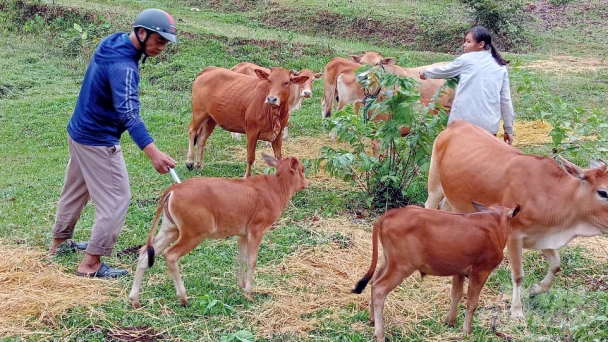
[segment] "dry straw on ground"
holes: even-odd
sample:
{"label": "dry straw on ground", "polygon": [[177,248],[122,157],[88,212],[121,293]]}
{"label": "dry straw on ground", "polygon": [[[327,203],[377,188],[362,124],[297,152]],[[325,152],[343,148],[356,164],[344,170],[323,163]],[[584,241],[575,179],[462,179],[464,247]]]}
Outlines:
{"label": "dry straw on ground", "polygon": [[0,240],[0,336],[22,336],[35,335],[38,339],[47,334],[49,328],[58,327],[60,318],[69,310],[77,306],[86,307],[106,302],[114,298],[119,291],[112,283],[105,280],[88,279],[67,273],[60,267],[48,259],[45,252],[25,246],[11,246]]}
{"label": "dry straw on ground", "polygon": [[571,56],[561,56],[557,55],[551,57],[547,60],[540,60],[531,62],[519,68],[530,69],[537,71],[552,73],[557,73],[561,74],[568,73],[593,72],[608,68],[608,61],[604,58],[577,57]]}

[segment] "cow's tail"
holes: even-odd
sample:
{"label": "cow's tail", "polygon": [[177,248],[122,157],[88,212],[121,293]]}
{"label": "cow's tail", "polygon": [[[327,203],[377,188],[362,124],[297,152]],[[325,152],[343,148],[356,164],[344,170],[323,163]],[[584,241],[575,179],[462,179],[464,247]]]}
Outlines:
{"label": "cow's tail", "polygon": [[[337,91],[336,92],[337,86],[337,74],[334,78],[330,77],[326,77],[324,81],[324,93],[322,101],[322,117],[325,118],[331,116],[333,104]],[[327,76],[327,69],[326,71],[325,71]]]}
{"label": "cow's tail", "polygon": [[372,255],[372,259],[370,267],[368,271],[359,281],[356,286],[352,291],[353,293],[360,294],[365,288],[372,277],[375,271],[377,263],[378,257],[378,242],[379,230],[383,223],[383,219],[379,219],[376,223],[373,228],[372,235],[372,248],[373,246]]}
{"label": "cow's tail", "polygon": [[153,245],[154,239],[158,226],[158,225],[163,209],[166,213],[169,218],[168,209],[168,200],[172,192],[168,190],[163,194],[159,202],[155,216],[153,220],[151,229],[144,248],[146,249],[148,257],[148,267],[152,267],[154,263],[155,251]]}

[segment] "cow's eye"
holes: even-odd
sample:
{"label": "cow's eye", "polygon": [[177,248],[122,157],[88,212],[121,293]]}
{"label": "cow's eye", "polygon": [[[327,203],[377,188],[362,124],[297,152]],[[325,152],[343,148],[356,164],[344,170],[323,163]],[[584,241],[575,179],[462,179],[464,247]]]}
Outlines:
{"label": "cow's eye", "polygon": [[289,81],[285,81],[287,82],[284,82],[284,86],[287,87],[289,85]]}
{"label": "cow's eye", "polygon": [[604,199],[608,199],[608,193],[606,191],[602,190],[598,190],[597,192],[600,197]]}

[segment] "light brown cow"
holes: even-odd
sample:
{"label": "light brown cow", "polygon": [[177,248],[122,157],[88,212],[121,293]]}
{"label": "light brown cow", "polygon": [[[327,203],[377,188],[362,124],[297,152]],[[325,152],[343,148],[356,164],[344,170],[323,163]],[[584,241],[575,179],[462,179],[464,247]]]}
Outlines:
{"label": "light brown cow", "polygon": [[[246,299],[252,300],[252,281],[260,243],[267,230],[276,222],[294,194],[308,186],[308,182],[304,176],[304,166],[296,158],[290,157],[280,160],[263,154],[264,161],[269,165],[277,168],[276,174],[261,175],[243,179],[203,178],[192,178],[169,187],[161,197],[148,239],[139,254],[137,270],[129,297],[135,307],[140,307],[139,294],[145,269],[153,265],[155,254],[162,252],[176,288],[178,296],[182,305],[187,305],[187,297],[178,265],[179,259],[198,246],[203,239],[219,239],[238,235],[238,257],[240,265],[238,280],[238,286],[244,289]],[[162,214],[162,223],[158,235],[154,236]],[[165,250],[169,243],[176,242]]]}
{"label": "light brown cow", "polygon": [[[453,327],[456,319],[457,307],[463,292],[464,277],[468,277],[467,307],[463,331],[467,334],[471,333],[473,315],[477,307],[480,293],[489,275],[503,261],[503,251],[511,231],[510,220],[521,210],[518,205],[512,210],[501,205],[494,205],[488,208],[481,204],[472,202],[478,213],[470,214],[457,214],[410,205],[404,208],[390,210],[379,219],[374,226],[372,235],[373,249],[371,266],[366,274],[358,283],[353,293],[361,293],[371,279],[373,284],[370,306],[370,320],[375,323],[375,335],[378,341],[384,341],[383,309],[386,296],[406,278],[414,272],[419,271],[421,275],[452,276],[451,305],[446,321]],[[378,258],[378,238],[382,243],[385,261],[379,270],[374,274]]]}
{"label": "light brown cow", "polygon": [[289,115],[288,100],[291,86],[302,84],[308,80],[309,76],[295,76],[289,71],[279,67],[271,69],[270,74],[260,69],[255,70],[257,77],[241,74],[227,69],[215,67],[207,67],[195,79],[192,89],[192,119],[189,125],[189,147],[186,165],[188,169],[193,169],[194,145],[198,143],[198,151],[196,167],[202,167],[203,150],[209,136],[217,125],[230,132],[243,133],[247,134],[247,168],[245,177],[249,177],[255,157],[256,144],[258,140],[270,141],[276,158],[281,159],[282,131],[286,125]]}
{"label": "light brown cow", "polygon": [[[309,69],[303,69],[299,72],[291,71],[296,76],[300,75],[309,77],[309,79],[305,82],[296,86],[292,86],[289,98],[289,115],[292,114],[301,107],[303,99],[312,97],[312,87],[314,81],[323,77],[324,73],[315,73]],[[252,76],[257,76],[254,69],[261,69],[270,74],[270,69],[265,68],[249,62],[241,62],[229,70]],[[285,126],[283,133],[283,140],[287,140],[289,136],[288,133],[288,126]],[[240,133],[232,133],[232,137],[238,140],[241,139]]]}
{"label": "light brown cow", "polygon": [[[392,63],[381,64],[386,73],[392,73],[401,76],[411,77],[420,83],[419,92],[420,90],[420,103],[427,107],[436,93],[445,83],[445,79],[431,79],[421,80],[419,76],[419,72],[427,68],[447,64],[447,62],[442,62],[425,66],[410,68],[404,68]],[[338,97],[348,99],[349,103],[362,102],[366,94],[358,81],[365,77],[367,73],[363,73],[358,75],[350,74],[343,74],[339,76],[337,81]],[[449,110],[451,108],[455,95],[455,91],[449,87],[440,94],[438,103]],[[372,94],[380,92],[377,90],[367,90]],[[389,61],[394,61],[394,58],[388,58]],[[356,106],[355,113],[358,113],[358,109]]]}
{"label": "light brown cow", "polygon": [[428,182],[428,197],[425,208],[439,208],[441,201],[454,212],[472,212],[471,199],[486,203],[502,203],[510,207],[518,203],[524,207],[520,215],[512,221],[513,232],[507,244],[508,258],[512,273],[513,291],[511,315],[518,318],[524,318],[520,292],[523,280],[522,249],[540,249],[549,261],[549,271],[540,284],[535,284],[529,289],[530,296],[549,291],[556,274],[560,269],[560,259],[557,250],[577,236],[592,236],[608,232],[608,176],[605,163],[593,162],[590,169],[583,169],[560,157],[562,167],[552,158],[524,154],[479,127],[461,120],[454,120],[435,140],[432,153]]}
{"label": "light brown cow", "polygon": [[338,95],[338,110],[342,109],[347,104],[354,104],[357,109],[360,105],[360,98],[351,98],[350,93],[338,94],[337,81],[340,75],[350,75],[355,76],[355,70],[362,65],[381,65],[395,63],[394,58],[384,58],[378,53],[370,50],[361,56],[351,55],[349,59],[338,57],[332,59],[325,67],[324,94],[322,101],[322,117],[325,118],[331,116],[334,100]]}

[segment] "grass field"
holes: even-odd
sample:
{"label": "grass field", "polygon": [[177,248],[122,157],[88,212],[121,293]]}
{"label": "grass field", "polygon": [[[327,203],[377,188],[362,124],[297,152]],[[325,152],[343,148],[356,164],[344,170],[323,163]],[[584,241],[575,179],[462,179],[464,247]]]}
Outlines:
{"label": "grass field", "polygon": [[[205,169],[189,171],[184,167],[187,149],[187,126],[190,120],[190,92],[193,79],[206,65],[229,67],[243,61],[292,69],[309,68],[319,73],[332,58],[374,50],[396,58],[401,66],[415,66],[454,59],[458,54],[418,50],[421,41],[402,33],[419,30],[418,22],[426,17],[450,19],[464,26],[467,12],[456,1],[238,0],[173,1],[75,0],[9,1],[0,4],[0,174],[0,252],[5,262],[0,264],[0,337],[4,340],[94,341],[111,340],[247,341],[370,341],[374,332],[367,322],[369,290],[358,296],[348,293],[370,264],[371,227],[378,213],[366,210],[365,199],[357,188],[321,173],[309,173],[310,187],[295,196],[276,226],[262,241],[254,280],[255,300],[249,303],[236,286],[236,239],[206,241],[179,262],[191,305],[181,308],[162,257],[146,274],[141,296],[143,308],[135,311],[127,300],[133,276],[111,281],[99,281],[76,278],[73,273],[83,255],[66,253],[53,258],[45,257],[68,156],[65,126],[71,116],[88,61],[98,40],[113,31],[130,31],[129,23],[143,8],[156,7],[169,11],[177,20],[180,42],[141,67],[141,115],[159,147],[179,162],[176,171],[182,179],[198,176],[242,177],[245,170],[245,142],[232,140],[229,133],[217,128],[205,149]],[[519,341],[600,341],[608,339],[608,238],[577,239],[561,251],[562,269],[550,293],[524,299],[525,322],[514,321],[509,318],[510,274],[506,260],[492,275],[484,288],[470,338],[463,335],[464,299],[460,307],[456,328],[449,328],[442,320],[449,308],[449,279],[413,276],[389,296],[385,316],[388,341],[461,340],[502,341],[508,338]],[[570,108],[606,113],[608,68],[605,43],[608,38],[608,0],[594,0],[555,7],[544,1],[534,1],[531,47],[523,52],[506,51],[518,124],[515,146],[526,152],[549,156],[552,149],[534,105],[562,100]],[[136,256],[132,251],[146,240],[159,195],[173,182],[170,176],[158,174],[126,133],[121,141],[130,178],[132,198],[126,222],[109,263],[134,271]],[[292,140],[284,144],[285,153],[305,160],[317,157],[320,146],[331,145],[321,119],[322,81],[315,82],[312,96],[292,118],[289,130]],[[525,252],[525,289],[543,278],[548,263],[538,251]],[[77,225],[75,240],[88,240],[94,209],[89,204]],[[38,266],[34,278],[17,277],[26,270],[15,255],[27,249]],[[254,174],[266,171],[259,154],[267,150],[259,143]],[[84,284],[92,286],[90,300],[73,300],[86,295],[74,290]],[[47,272],[53,272],[72,282],[59,286]],[[590,163],[579,155],[566,155],[584,168]],[[42,285],[48,296],[31,296]],[[83,40],[74,23],[89,32]],[[558,115],[549,108],[544,115]],[[527,86],[528,94],[517,90]],[[377,35],[379,29],[390,37]]]}

